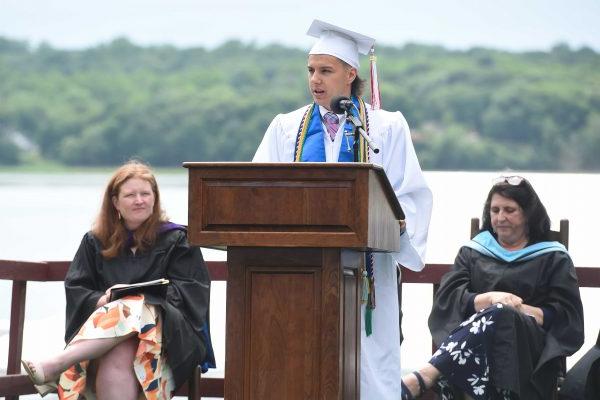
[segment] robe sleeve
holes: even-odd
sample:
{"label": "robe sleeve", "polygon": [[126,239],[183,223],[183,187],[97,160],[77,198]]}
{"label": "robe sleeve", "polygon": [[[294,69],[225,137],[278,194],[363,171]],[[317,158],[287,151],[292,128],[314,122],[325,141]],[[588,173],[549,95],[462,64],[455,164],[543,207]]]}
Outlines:
{"label": "robe sleeve", "polygon": [[107,289],[102,287],[102,281],[97,270],[97,251],[94,243],[94,239],[91,233],[87,233],[83,238],[73,260],[70,265],[64,282],[66,298],[66,318],[65,341],[69,342],[83,324],[95,309],[98,301]]}
{"label": "robe sleeve", "polygon": [[209,336],[207,322],[210,292],[210,279],[200,249],[189,245],[185,231],[176,231],[179,236],[170,251],[166,275],[170,282],[166,300],[163,304],[165,308],[163,334],[175,381],[175,387],[180,386],[189,376],[191,368],[203,362],[207,354]]}
{"label": "robe sleeve", "polygon": [[208,273],[200,248],[196,247],[191,247],[188,243],[186,235],[182,232],[181,237],[176,244],[172,252],[167,272],[167,277],[170,281],[167,297],[168,303],[175,308],[185,313],[188,320],[197,330],[201,329],[206,319],[209,304],[210,288],[210,279]]}
{"label": "robe sleeve", "polygon": [[412,141],[408,124],[401,112],[389,113],[392,118],[389,131],[383,140],[383,167],[406,217],[406,234],[401,237],[401,251],[393,254],[396,261],[409,269],[418,271],[424,269],[426,244],[432,209],[432,193],[427,184],[419,163]]}
{"label": "robe sleeve", "polygon": [[470,286],[471,274],[470,266],[472,250],[464,247],[459,251],[452,268],[443,278],[433,301],[432,310],[428,322],[431,333],[436,346],[439,346],[452,330],[468,317],[467,313],[474,294]]}
{"label": "robe sleeve", "polygon": [[283,144],[281,141],[281,133],[283,129],[281,123],[282,115],[277,115],[272,121],[265,133],[261,142],[253,158],[252,162],[281,162],[280,155],[284,154]]}
{"label": "robe sleeve", "polygon": [[574,265],[568,254],[560,252],[553,252],[553,257],[549,259],[542,285],[548,293],[543,296],[539,304],[530,304],[539,307],[549,307],[554,313],[553,323],[547,333],[545,347],[538,361],[537,369],[553,358],[563,356],[568,356],[574,353],[584,344],[584,327],[583,310],[577,278]]}

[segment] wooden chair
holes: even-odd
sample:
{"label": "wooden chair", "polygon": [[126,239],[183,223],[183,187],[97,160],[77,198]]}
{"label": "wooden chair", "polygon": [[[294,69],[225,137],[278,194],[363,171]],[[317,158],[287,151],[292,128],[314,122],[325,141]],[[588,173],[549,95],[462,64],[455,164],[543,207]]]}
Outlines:
{"label": "wooden chair", "polygon": [[[560,219],[560,226],[558,231],[550,230],[550,240],[558,242],[562,244],[568,249],[569,241],[569,220],[565,219]],[[554,399],[558,398],[557,395],[564,380],[566,375],[566,358],[562,357],[560,361],[561,365],[556,384],[554,395]],[[478,234],[480,230],[480,218],[471,218],[471,228],[470,237],[472,238]]]}
{"label": "wooden chair", "polygon": [[[187,382],[188,390],[187,395],[189,400],[201,400],[201,391],[202,367],[201,365],[197,365],[194,369],[190,377]],[[212,365],[207,368],[215,368],[216,366],[214,354],[214,349],[212,349],[212,343],[210,329],[210,306],[207,311],[207,322],[205,326],[207,333],[207,340],[209,341],[209,345],[207,347],[207,355],[203,361]],[[209,305],[210,303],[210,293],[209,295]]]}

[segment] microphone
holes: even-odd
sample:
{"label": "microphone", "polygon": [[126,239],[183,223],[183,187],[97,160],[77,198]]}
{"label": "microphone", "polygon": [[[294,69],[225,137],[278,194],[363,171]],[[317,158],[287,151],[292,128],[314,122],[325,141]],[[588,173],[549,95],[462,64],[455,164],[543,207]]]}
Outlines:
{"label": "microphone", "polygon": [[335,96],[331,101],[330,106],[331,110],[336,114],[341,114],[345,112],[349,112],[354,106],[354,104],[350,98],[345,96]]}
{"label": "microphone", "polygon": [[[345,96],[336,96],[331,100],[330,107],[332,112],[339,114],[345,113],[348,120],[354,125],[355,129],[366,141],[368,146],[372,149],[375,154],[379,153],[379,150],[363,129],[361,121],[357,118],[351,113],[351,109],[355,106],[351,99]],[[357,134],[354,138],[358,138]]]}

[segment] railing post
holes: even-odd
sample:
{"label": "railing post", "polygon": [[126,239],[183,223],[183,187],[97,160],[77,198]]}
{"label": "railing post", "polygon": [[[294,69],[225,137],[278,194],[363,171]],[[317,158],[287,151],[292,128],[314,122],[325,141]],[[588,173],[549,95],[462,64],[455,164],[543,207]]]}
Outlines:
{"label": "railing post", "polygon": [[[21,374],[21,367],[20,363],[22,355],[23,336],[25,313],[25,308],[27,281],[12,281],[12,294],[9,337],[9,350],[7,368],[7,375],[16,374]],[[5,400],[17,400],[20,396],[7,396]]]}
{"label": "railing post", "polygon": [[561,219],[560,222],[560,228],[559,233],[560,237],[560,241],[568,250],[569,246],[569,220],[567,219]]}

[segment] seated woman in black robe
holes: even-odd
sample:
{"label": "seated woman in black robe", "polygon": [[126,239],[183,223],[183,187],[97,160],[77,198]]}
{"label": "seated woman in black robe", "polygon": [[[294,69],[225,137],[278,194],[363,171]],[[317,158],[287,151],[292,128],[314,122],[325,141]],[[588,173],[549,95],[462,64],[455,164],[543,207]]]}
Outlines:
{"label": "seated woman in black robe", "polygon": [[[142,392],[145,398],[166,399],[188,378],[197,366],[215,367],[207,318],[210,290],[210,280],[200,249],[188,245],[185,227],[168,222],[161,208],[159,190],[154,176],[146,165],[133,161],[121,166],[111,178],[105,190],[101,210],[92,230],[85,234],[65,279],[67,307],[65,340],[68,344],[64,350],[54,357],[40,361],[22,361],[23,365],[41,395],[56,388],[61,399],[106,399],[135,400]],[[142,291],[111,301],[111,290],[122,285],[162,279],[169,281],[166,291]]]}
{"label": "seated woman in black robe", "polygon": [[483,211],[481,232],[460,250],[451,271],[446,274],[435,297],[429,321],[430,330],[438,349],[423,368],[403,377],[403,399],[415,398],[433,385],[443,399],[461,398],[461,392],[474,399],[506,399],[551,400],[560,367],[560,359],[577,351],[583,345],[583,310],[574,266],[565,248],[557,242],[549,242],[550,221],[545,208],[528,181],[520,177],[501,177],[488,194]]}

